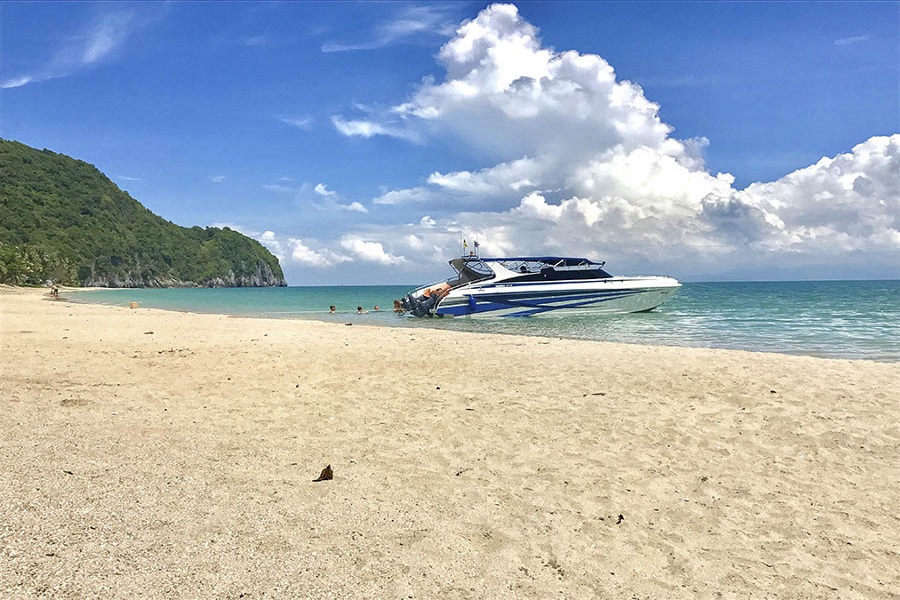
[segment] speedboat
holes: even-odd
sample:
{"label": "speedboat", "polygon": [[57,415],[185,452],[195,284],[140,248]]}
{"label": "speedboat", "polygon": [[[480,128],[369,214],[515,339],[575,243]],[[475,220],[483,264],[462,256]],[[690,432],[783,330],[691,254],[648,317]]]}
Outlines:
{"label": "speedboat", "polygon": [[401,302],[402,308],[417,317],[472,316],[530,316],[550,312],[557,314],[590,312],[607,313],[649,312],[670,297],[681,285],[676,279],[665,276],[613,276],[604,270],[605,263],[582,258],[560,257],[532,257],[486,258],[470,255],[448,261],[456,273],[454,277],[421,287],[407,294]]}

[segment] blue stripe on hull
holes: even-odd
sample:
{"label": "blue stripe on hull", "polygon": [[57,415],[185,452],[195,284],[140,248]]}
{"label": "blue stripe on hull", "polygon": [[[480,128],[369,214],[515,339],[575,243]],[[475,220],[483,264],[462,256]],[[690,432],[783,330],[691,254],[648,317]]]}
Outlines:
{"label": "blue stripe on hull", "polygon": [[[502,316],[530,316],[556,310],[578,310],[653,290],[622,290],[617,291],[590,292],[576,291],[557,293],[548,296],[545,292],[489,294],[476,295],[474,310],[470,304],[458,304],[454,306],[438,307],[437,314],[460,316],[496,312],[519,308],[522,309]],[[644,310],[655,307],[657,303]]]}

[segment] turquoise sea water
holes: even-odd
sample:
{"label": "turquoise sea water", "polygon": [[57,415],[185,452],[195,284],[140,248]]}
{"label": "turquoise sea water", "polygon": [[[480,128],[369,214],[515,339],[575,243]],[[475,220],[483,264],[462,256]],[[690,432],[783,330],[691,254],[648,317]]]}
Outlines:
{"label": "turquoise sea water", "polygon": [[[131,301],[140,302],[140,306],[192,312],[307,319],[398,327],[420,327],[659,345],[725,348],[838,358],[900,362],[900,280],[881,281],[762,282],[686,283],[675,297],[652,312],[622,315],[544,316],[528,318],[426,319],[399,317],[391,312],[392,300],[418,286],[343,286],[264,288],[104,290],[72,293],[72,300],[127,306]],[[370,312],[357,315],[356,306],[362,306]],[[336,305],[337,313],[329,315],[329,305]],[[376,304],[384,310],[377,313],[372,309]]]}

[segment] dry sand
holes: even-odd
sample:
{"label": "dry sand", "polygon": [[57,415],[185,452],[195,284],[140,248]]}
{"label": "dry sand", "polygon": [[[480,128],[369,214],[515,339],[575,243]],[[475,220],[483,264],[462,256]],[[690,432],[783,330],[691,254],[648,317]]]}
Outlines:
{"label": "dry sand", "polygon": [[[310,322],[237,318],[78,304],[48,298],[45,291],[0,289],[0,407],[0,598],[900,598],[900,365],[731,351],[657,347]],[[335,479],[312,482],[329,463]]]}

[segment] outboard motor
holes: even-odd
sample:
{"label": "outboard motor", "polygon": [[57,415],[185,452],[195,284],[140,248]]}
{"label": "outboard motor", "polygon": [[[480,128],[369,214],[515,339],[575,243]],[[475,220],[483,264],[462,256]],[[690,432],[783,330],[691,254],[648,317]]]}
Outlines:
{"label": "outboard motor", "polygon": [[432,310],[435,308],[439,300],[439,298],[436,293],[432,293],[431,296],[422,302],[422,305],[429,314],[430,315]]}
{"label": "outboard motor", "polygon": [[430,306],[414,297],[410,294],[407,294],[401,302],[403,307],[417,317],[431,316],[429,310]]}

